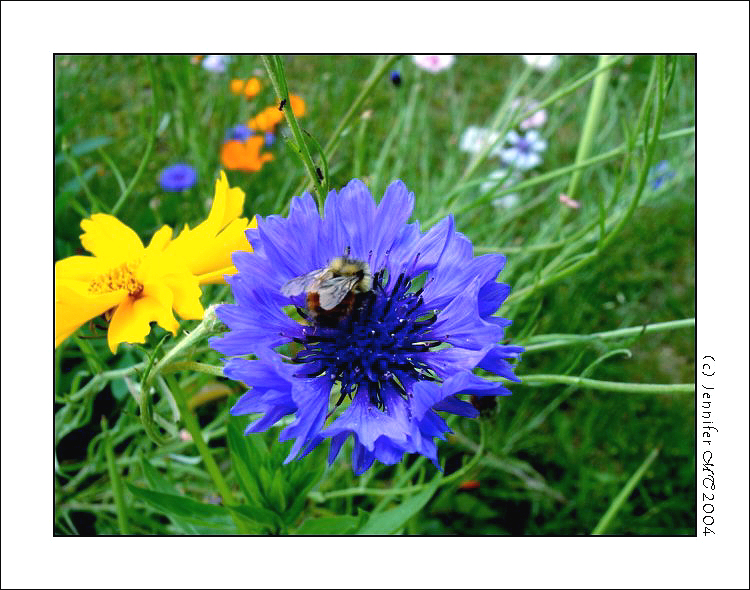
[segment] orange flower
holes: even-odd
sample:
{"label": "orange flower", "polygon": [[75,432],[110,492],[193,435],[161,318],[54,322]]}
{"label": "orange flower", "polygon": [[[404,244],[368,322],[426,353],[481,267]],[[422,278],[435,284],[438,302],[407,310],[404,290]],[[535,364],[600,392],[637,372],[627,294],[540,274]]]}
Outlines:
{"label": "orange flower", "polygon": [[300,97],[296,95],[290,94],[289,97],[290,104],[293,112],[296,117],[301,117],[305,115],[306,111],[306,106],[304,100]]}
{"label": "orange flower", "polygon": [[268,152],[260,153],[264,140],[262,136],[253,136],[244,141],[234,140],[226,141],[223,145],[221,151],[221,158],[223,166],[232,170],[241,170],[245,172],[256,172],[260,170],[265,162],[273,160],[273,155]]}
{"label": "orange flower", "polygon": [[251,99],[259,93],[261,89],[260,81],[255,77],[246,80],[240,79],[234,79],[230,81],[230,91],[234,94],[244,94],[247,99]]}
{"label": "orange flower", "polygon": [[267,107],[257,115],[248,121],[247,125],[252,129],[259,132],[266,132],[273,131],[276,125],[282,121],[283,117],[283,113],[279,111],[277,106],[271,106]]}
{"label": "orange flower", "polygon": [[246,98],[250,99],[257,95],[261,91],[261,86],[260,82],[257,78],[253,77],[248,80],[244,88],[244,93]]}

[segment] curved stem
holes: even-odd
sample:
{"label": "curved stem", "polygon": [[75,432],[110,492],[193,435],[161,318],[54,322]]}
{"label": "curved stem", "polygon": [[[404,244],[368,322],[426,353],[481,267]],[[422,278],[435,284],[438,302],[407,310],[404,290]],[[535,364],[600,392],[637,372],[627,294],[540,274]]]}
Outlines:
{"label": "curved stem", "polygon": [[552,340],[536,344],[524,345],[524,353],[535,352],[573,345],[578,343],[596,340],[613,339],[647,333],[652,333],[695,326],[695,318],[686,318],[688,319],[677,320],[652,324],[647,324],[610,331],[594,333],[587,335],[577,335],[573,334],[569,335],[557,334],[546,336]]}
{"label": "curved stem", "polygon": [[575,385],[584,388],[607,391],[627,393],[693,393],[695,389],[695,383],[677,384],[651,384],[604,381],[572,376],[559,375],[536,374],[519,376],[521,381],[520,385],[555,384],[564,384]]}

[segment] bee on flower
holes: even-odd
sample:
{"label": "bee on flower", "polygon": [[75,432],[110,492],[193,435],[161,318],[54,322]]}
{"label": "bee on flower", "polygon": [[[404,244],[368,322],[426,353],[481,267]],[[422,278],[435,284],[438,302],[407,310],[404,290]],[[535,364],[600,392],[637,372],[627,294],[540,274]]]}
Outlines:
{"label": "bee on flower", "polygon": [[239,272],[228,280],[237,303],[218,306],[216,313],[231,331],[209,341],[212,347],[227,357],[223,374],[250,387],[231,410],[232,415],[259,414],[244,433],[263,432],[287,415],[295,419],[281,431],[279,439],[294,441],[286,462],[305,456],[326,439],[330,439],[329,463],[334,461],[346,440],[352,438],[352,464],[355,474],[363,473],[377,460],[387,465],[399,462],[406,453],[421,453],[438,465],[436,438],[443,439],[451,431],[440,413],[477,417],[478,411],[461,396],[496,396],[510,393],[503,383],[474,375],[475,367],[516,382],[512,364],[524,349],[501,344],[510,321],[495,315],[511,288],[495,280],[506,262],[501,253],[474,257],[471,242],[455,228],[452,216],[444,219],[425,232],[409,221],[414,205],[414,196],[400,180],[390,184],[378,206],[362,181],[352,180],[342,190],[328,193],[322,218],[310,193],[293,199],[288,217],[258,218],[258,226],[246,232],[254,253],[237,252],[232,259]]}

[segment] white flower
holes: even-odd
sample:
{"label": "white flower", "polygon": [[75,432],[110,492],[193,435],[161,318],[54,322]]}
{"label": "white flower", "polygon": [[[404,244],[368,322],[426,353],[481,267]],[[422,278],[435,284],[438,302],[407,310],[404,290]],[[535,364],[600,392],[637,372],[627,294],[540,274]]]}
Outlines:
{"label": "white flower", "polygon": [[[486,181],[480,185],[480,193],[485,194],[494,190],[502,183],[501,189],[509,188],[521,180],[520,173],[505,168],[501,168],[489,174]],[[495,198],[492,202],[495,207],[509,209],[518,204],[520,198],[518,194],[512,193]]]}
{"label": "white flower", "polygon": [[547,117],[547,113],[545,109],[537,110],[539,103],[535,100],[526,100],[522,98],[517,98],[512,102],[511,109],[515,111],[520,108],[523,103],[524,105],[524,113],[528,113],[536,110],[532,115],[521,121],[520,125],[519,125],[522,130],[527,130],[533,128],[540,127],[546,123]]}
{"label": "white flower", "polygon": [[[500,134],[496,131],[492,131],[488,129],[472,125],[466,128],[461,137],[459,143],[459,149],[466,152],[477,153],[484,149],[486,146],[494,143],[500,139]],[[499,151],[502,147],[502,141],[492,149],[492,155],[499,156]]]}
{"label": "white flower", "polygon": [[522,55],[523,61],[539,70],[546,71],[553,67],[557,61],[557,55]]}
{"label": "white flower", "polygon": [[202,66],[207,70],[218,73],[222,73],[226,71],[227,66],[230,60],[230,56],[226,55],[206,55],[202,62]]}
{"label": "white flower", "polygon": [[422,69],[434,73],[450,68],[453,64],[455,60],[455,55],[413,55],[412,58],[415,64]]}
{"label": "white flower", "polygon": [[541,138],[536,130],[530,130],[523,136],[519,135],[516,131],[509,131],[505,139],[510,147],[500,150],[500,157],[506,164],[520,170],[528,170],[537,166],[542,163],[542,159],[539,153],[545,151],[548,143]]}

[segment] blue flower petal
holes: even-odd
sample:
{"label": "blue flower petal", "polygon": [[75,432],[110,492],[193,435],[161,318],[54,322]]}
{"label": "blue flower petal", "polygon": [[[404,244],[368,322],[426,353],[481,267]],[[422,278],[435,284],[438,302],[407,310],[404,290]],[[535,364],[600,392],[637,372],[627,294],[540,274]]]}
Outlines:
{"label": "blue flower petal", "polygon": [[325,420],[331,386],[330,380],[326,375],[317,379],[301,380],[296,383],[291,394],[298,407],[297,417],[296,421],[283,430],[279,436],[279,440],[283,441],[295,438],[295,442],[284,462],[285,464],[293,460],[303,447],[315,439],[320,432]]}
{"label": "blue flower petal", "polygon": [[371,404],[367,388],[361,388],[357,393],[347,409],[324,431],[325,436],[335,436],[341,433],[348,432],[355,433],[361,443],[369,450],[373,450],[376,439],[381,436],[385,436],[396,442],[406,442],[407,433],[402,430],[396,420]]}

